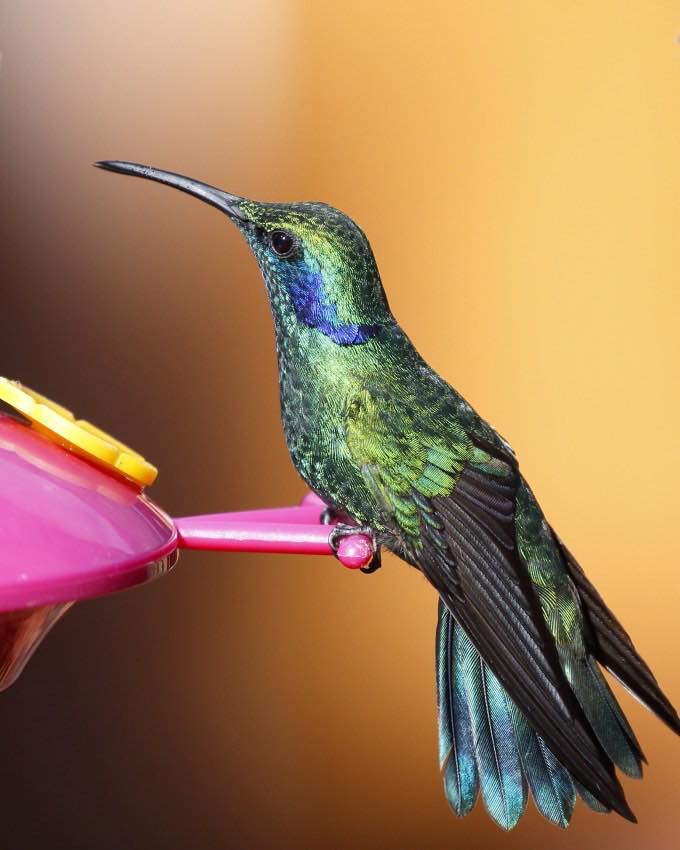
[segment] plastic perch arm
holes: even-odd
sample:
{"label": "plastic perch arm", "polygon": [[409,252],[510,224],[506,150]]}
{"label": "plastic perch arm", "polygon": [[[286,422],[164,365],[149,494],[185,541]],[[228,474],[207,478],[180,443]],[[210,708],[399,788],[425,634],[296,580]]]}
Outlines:
{"label": "plastic perch arm", "polygon": [[[328,539],[333,526],[321,524],[320,517],[327,505],[313,493],[308,493],[299,505],[290,507],[225,513],[179,518],[174,520],[178,535],[178,547],[187,549],[302,554],[334,554]],[[363,533],[341,538],[337,552],[337,558],[346,568],[357,569],[369,564],[373,556],[373,547],[371,539]]]}

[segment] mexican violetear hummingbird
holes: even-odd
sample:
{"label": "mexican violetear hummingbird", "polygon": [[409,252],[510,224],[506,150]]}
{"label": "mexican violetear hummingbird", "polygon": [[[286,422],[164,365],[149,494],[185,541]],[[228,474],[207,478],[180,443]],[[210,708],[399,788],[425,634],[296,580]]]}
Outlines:
{"label": "mexican violetear hummingbird", "polygon": [[224,212],[244,235],[263,273],[275,323],[282,417],[291,458],[302,478],[338,515],[347,517],[371,534],[377,547],[384,546],[424,574],[439,594],[436,654],[440,762],[447,799],[457,815],[469,814],[480,792],[490,816],[506,830],[516,825],[526,806],[529,789],[541,814],[564,828],[571,819],[577,793],[595,811],[613,811],[635,821],[613,767],[639,778],[644,754],[598,665],[603,665],[678,734],[680,720],[628,636],[546,519],[522,474],[511,446],[447,383],[426,364],[391,313],[368,239],[357,225],[340,211],[321,203],[258,203],[177,174],[127,162],[105,161],[99,167],[161,182],[200,198]]}

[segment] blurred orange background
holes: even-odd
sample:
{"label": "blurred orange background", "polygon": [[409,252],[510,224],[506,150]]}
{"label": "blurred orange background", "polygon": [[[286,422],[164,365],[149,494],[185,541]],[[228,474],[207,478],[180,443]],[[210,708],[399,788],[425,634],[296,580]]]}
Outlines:
{"label": "blurred orange background", "polygon": [[[631,633],[671,698],[680,701],[677,483],[680,473],[678,228],[680,224],[680,19],[677,3],[431,3],[175,2],[0,0],[0,204],[3,274],[0,320],[0,371],[49,395],[139,449],[162,469],[151,495],[173,515],[291,503],[305,492],[288,459],[280,427],[272,328],[258,271],[238,233],[215,211],[166,188],[97,172],[89,163],[102,158],[130,159],[182,172],[256,199],[323,199],[355,216],[372,240],[392,307],[422,352],[513,444],[547,513]],[[461,822],[448,811],[437,770],[433,661],[436,597],[421,577],[392,558],[374,577],[351,573],[329,559],[186,554],[172,575],[143,589],[78,605],[48,639],[17,684],[0,697],[2,843],[27,848],[485,848],[669,848],[678,842],[678,741],[627,694],[621,698],[650,762],[644,782],[624,782],[639,826],[578,808],[571,829],[561,833],[530,810],[514,833],[502,834],[479,807]]]}

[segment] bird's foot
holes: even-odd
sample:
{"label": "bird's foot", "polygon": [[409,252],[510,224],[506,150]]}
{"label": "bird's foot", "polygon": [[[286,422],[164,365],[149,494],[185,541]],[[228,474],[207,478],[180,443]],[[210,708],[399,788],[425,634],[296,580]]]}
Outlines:
{"label": "bird's foot", "polygon": [[[374,572],[381,567],[381,552],[377,542],[373,529],[367,526],[357,526],[343,523],[339,523],[334,526],[329,536],[329,543],[335,557],[338,557],[338,549],[342,540],[348,537],[359,535],[367,537],[370,541],[373,553],[371,561],[364,567],[360,568],[362,572],[369,574]],[[338,514],[332,513],[333,519]],[[327,511],[333,511],[330,507]]]}
{"label": "bird's foot", "polygon": [[351,524],[350,517],[341,510],[331,506],[327,506],[320,514],[319,519],[320,524],[325,525],[331,525],[335,523],[349,525]]}
{"label": "bird's foot", "polygon": [[337,520],[338,516],[338,512],[332,507],[328,506],[320,513],[319,520],[320,524],[325,525],[331,525]]}

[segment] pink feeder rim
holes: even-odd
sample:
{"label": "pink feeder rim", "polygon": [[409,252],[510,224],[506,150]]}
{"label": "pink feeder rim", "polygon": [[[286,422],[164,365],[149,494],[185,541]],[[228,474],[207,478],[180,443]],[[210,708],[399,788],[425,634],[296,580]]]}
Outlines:
{"label": "pink feeder rim", "polygon": [[78,600],[123,589],[143,582],[168,570],[176,557],[177,533],[172,520],[134,485],[65,450],[23,423],[5,415],[0,415],[0,611]]}
{"label": "pink feeder rim", "polygon": [[120,590],[148,580],[170,569],[176,559],[177,533],[171,519],[141,493],[140,488],[76,456],[18,420],[0,413],[0,691],[14,682],[45,635],[76,600]]}

